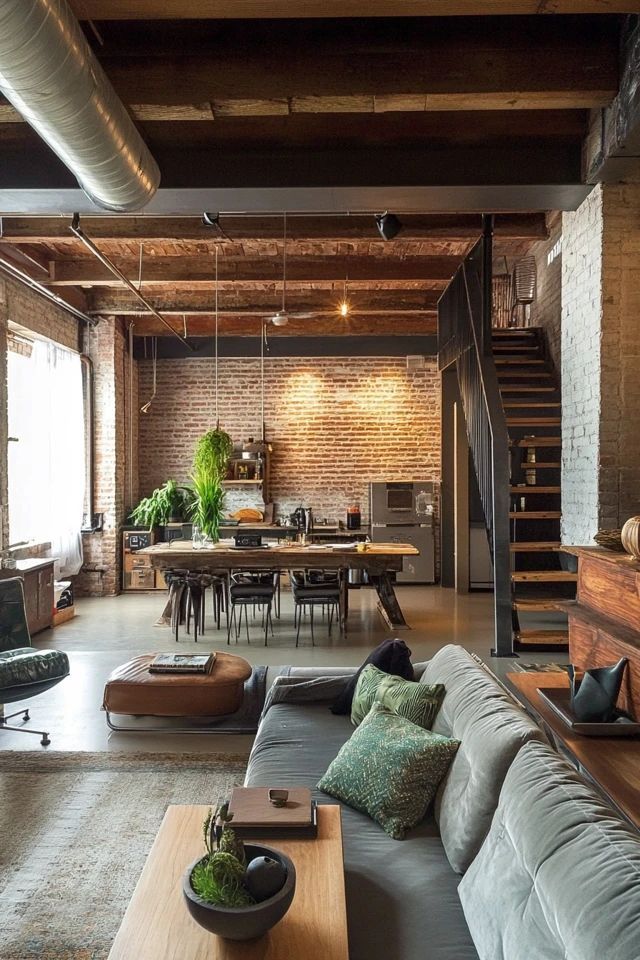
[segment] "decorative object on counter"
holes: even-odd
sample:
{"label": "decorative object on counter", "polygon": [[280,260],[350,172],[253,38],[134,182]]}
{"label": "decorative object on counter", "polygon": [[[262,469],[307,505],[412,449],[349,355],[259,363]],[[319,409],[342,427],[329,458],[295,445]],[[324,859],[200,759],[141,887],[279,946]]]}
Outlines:
{"label": "decorative object on counter", "polygon": [[616,705],[628,660],[624,656],[615,665],[590,669],[584,672],[582,679],[578,682],[576,670],[571,663],[568,668],[571,695],[570,700],[571,708],[577,720],[581,722],[613,722],[616,718]]}
{"label": "decorative object on counter", "polygon": [[135,509],[131,511],[130,518],[133,523],[149,530],[169,523],[182,521],[186,518],[193,504],[195,494],[191,487],[180,485],[170,478],[163,486],[156,488],[150,496],[142,499]]}
{"label": "decorative object on counter", "polygon": [[593,537],[594,541],[601,547],[618,552],[626,552],[622,542],[621,535],[622,531],[619,529],[611,530],[599,530]]}
{"label": "decorative object on counter", "polygon": [[621,540],[624,550],[636,560],[640,560],[640,516],[635,516],[628,519],[622,527],[621,536]]}
{"label": "decorative object on counter", "polygon": [[356,503],[348,507],[347,512],[347,530],[358,530],[361,526],[361,513],[359,504]]}
{"label": "decorative object on counter", "polygon": [[640,723],[628,714],[618,710],[614,711],[613,719],[609,721],[584,721],[578,720],[571,706],[571,692],[569,688],[563,688],[542,686],[537,688],[540,699],[547,704],[573,734],[577,734],[584,737],[633,738],[640,736]]}
{"label": "decorative object on counter", "polygon": [[206,854],[188,868],[183,879],[183,893],[188,910],[194,920],[210,932],[229,940],[251,940],[263,935],[284,917],[293,900],[296,877],[294,865],[286,855],[263,845],[245,844],[239,840],[230,826],[231,817],[227,802],[207,816],[203,826]]}
{"label": "decorative object on counter", "polygon": [[232,519],[236,520],[239,522],[253,522],[257,523],[263,521],[263,515],[258,509],[246,507],[238,510],[232,515]]}

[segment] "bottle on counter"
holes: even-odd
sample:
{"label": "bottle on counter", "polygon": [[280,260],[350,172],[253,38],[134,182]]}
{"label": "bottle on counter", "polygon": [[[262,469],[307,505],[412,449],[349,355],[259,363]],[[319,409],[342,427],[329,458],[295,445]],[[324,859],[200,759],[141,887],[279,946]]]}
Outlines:
{"label": "bottle on counter", "polygon": [[361,526],[361,513],[359,504],[355,503],[347,508],[347,530],[359,530]]}

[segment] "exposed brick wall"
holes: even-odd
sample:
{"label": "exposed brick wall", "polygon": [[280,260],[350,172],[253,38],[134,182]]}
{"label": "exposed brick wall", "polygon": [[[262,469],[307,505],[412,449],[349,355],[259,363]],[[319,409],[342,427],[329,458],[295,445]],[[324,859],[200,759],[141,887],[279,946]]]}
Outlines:
{"label": "exposed brick wall", "polygon": [[[348,504],[359,501],[364,517],[368,514],[367,485],[370,480],[393,479],[440,479],[440,431],[439,378],[435,361],[429,361],[426,371],[407,373],[404,358],[270,359],[266,360],[265,412],[266,434],[274,447],[271,464],[271,493],[279,514],[286,514],[300,504],[311,505],[317,518],[344,519]],[[140,494],[145,495],[170,477],[186,482],[189,478],[196,440],[215,423],[213,361],[203,359],[158,362],[158,396],[149,413],[140,417]],[[221,426],[237,441],[260,434],[260,394],[259,361],[252,359],[223,359],[219,365],[219,398]],[[151,394],[152,362],[140,361],[140,401]],[[259,506],[258,496],[228,492],[227,505],[231,510],[248,501]]]}
{"label": "exposed brick wall", "polygon": [[0,550],[4,550],[9,542],[8,517],[8,409],[7,384],[7,340],[8,300],[7,281],[0,275]]}
{"label": "exposed brick wall", "polygon": [[562,214],[554,213],[548,217],[549,239],[535,243],[529,253],[535,257],[537,270],[537,295],[530,312],[530,325],[542,327],[547,345],[549,357],[559,378],[561,374],[562,253],[555,257],[551,264],[547,262],[549,253],[562,235]]}
{"label": "exposed brick wall", "polygon": [[[127,459],[128,443],[128,374],[129,368],[126,335],[119,321],[106,317],[101,319],[95,328],[87,330],[85,334],[85,351],[93,362],[95,411],[94,428],[95,478],[94,487],[94,510],[103,514],[103,531],[83,535],[84,567],[76,582],[78,594],[107,595],[119,592],[121,584],[121,532],[126,513],[126,500],[128,481]],[[137,410],[137,376],[134,368],[133,404]],[[137,496],[137,476],[134,471],[134,496]]]}
{"label": "exposed brick wall", "polygon": [[638,434],[640,407],[638,317],[640,309],[640,185],[597,186],[576,212],[563,215],[562,324],[563,450],[562,459],[562,535],[564,543],[589,543],[597,529],[620,527],[629,516],[640,512],[640,441]]}

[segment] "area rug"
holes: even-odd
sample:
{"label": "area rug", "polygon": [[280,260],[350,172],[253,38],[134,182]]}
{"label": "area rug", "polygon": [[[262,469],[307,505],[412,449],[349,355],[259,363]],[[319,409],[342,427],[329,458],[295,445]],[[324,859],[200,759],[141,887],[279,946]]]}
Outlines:
{"label": "area rug", "polygon": [[0,760],[0,960],[102,960],[106,958],[168,804],[214,804],[244,780],[247,756],[220,754],[36,753],[4,752]]}

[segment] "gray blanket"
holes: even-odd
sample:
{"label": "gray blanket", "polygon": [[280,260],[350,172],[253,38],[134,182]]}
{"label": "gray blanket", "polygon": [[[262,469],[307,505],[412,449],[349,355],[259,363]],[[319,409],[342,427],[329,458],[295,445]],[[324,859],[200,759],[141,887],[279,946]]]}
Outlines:
{"label": "gray blanket", "polygon": [[351,676],[327,676],[317,677],[309,680],[293,676],[280,675],[276,677],[267,694],[262,714],[263,718],[272,705],[279,703],[285,703],[303,704],[313,702],[332,702],[343,690]]}

